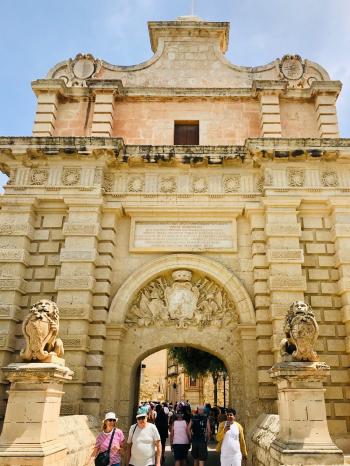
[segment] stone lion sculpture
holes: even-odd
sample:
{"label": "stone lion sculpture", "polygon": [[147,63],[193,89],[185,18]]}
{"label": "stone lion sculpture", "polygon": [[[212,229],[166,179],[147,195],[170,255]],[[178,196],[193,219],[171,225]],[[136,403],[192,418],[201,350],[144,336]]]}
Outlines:
{"label": "stone lion sculpture", "polygon": [[22,325],[22,329],[25,339],[26,344],[25,348],[21,351],[20,355],[23,360],[29,361],[33,361],[37,360],[43,362],[50,359],[50,356],[55,355],[58,357],[62,357],[64,353],[63,344],[61,339],[57,337],[59,328],[59,310],[55,302],[43,299],[34,304],[31,308]]}
{"label": "stone lion sculpture", "polygon": [[312,362],[319,361],[319,358],[314,348],[315,343],[318,337],[318,325],[312,310],[310,306],[302,301],[295,301],[291,304],[285,319],[284,328],[286,336],[281,342],[281,349],[282,359],[285,361],[308,361]]}

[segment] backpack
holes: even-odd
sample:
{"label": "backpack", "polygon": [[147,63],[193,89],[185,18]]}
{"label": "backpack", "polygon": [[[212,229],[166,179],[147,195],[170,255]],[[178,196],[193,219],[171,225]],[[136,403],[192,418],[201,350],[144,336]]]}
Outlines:
{"label": "backpack", "polygon": [[207,418],[205,415],[201,415],[197,414],[192,417],[192,424],[191,428],[192,432],[192,439],[195,440],[205,441],[206,437],[207,423]]}

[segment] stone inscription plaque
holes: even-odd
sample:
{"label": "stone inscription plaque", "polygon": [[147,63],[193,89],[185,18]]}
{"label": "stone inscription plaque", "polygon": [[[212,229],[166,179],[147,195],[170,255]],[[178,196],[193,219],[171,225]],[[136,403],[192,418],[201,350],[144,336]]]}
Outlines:
{"label": "stone inscription plaque", "polygon": [[150,221],[135,221],[132,231],[131,238],[131,250],[138,251],[209,251],[227,251],[231,252],[236,250],[236,239],[235,224],[231,221],[162,221],[158,222]]}

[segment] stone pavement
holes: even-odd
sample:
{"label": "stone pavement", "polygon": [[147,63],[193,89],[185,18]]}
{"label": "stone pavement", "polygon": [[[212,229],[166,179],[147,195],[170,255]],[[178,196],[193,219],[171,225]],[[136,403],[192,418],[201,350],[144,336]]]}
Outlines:
{"label": "stone pavement", "polygon": [[[209,452],[208,459],[205,464],[205,466],[220,466],[220,459],[219,454],[215,451],[216,443],[214,442],[210,442],[209,447]],[[166,456],[165,466],[172,466],[175,464],[173,455],[170,448],[169,444],[167,444],[166,448],[166,452],[165,456]],[[189,452],[188,457],[188,466],[193,466],[193,459],[191,455],[191,452]]]}

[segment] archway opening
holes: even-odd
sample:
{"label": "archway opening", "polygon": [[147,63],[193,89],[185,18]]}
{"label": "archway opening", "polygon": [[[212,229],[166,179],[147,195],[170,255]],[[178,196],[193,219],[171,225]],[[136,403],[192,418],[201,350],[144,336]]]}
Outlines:
{"label": "archway opening", "polygon": [[227,407],[229,403],[229,372],[224,362],[213,354],[191,346],[170,346],[148,356],[138,365],[135,392],[135,410],[140,404],[149,402],[158,403],[168,403],[173,407],[178,403],[188,402],[194,410],[198,405],[207,404],[221,408]]}

